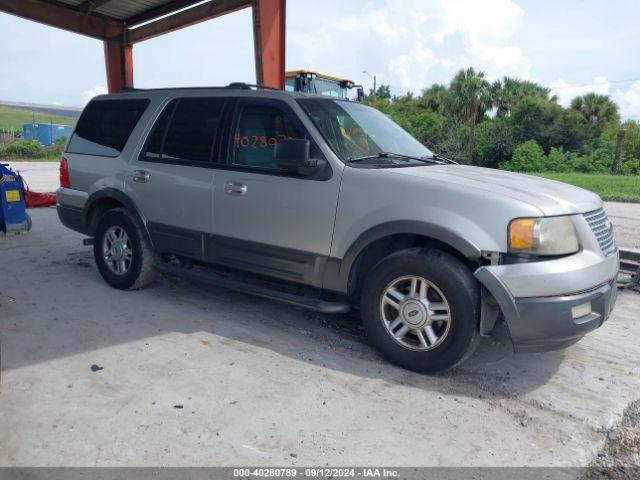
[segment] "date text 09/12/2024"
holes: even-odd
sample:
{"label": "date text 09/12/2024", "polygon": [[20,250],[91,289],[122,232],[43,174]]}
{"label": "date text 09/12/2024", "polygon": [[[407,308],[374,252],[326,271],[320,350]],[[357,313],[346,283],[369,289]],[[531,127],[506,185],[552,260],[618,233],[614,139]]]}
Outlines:
{"label": "date text 09/12/2024", "polygon": [[393,469],[379,468],[332,468],[328,467],[306,468],[287,467],[285,468],[237,468],[233,470],[233,474],[234,478],[248,478],[252,477],[273,478],[295,478],[299,476],[307,478],[395,478],[399,476],[398,471]]}

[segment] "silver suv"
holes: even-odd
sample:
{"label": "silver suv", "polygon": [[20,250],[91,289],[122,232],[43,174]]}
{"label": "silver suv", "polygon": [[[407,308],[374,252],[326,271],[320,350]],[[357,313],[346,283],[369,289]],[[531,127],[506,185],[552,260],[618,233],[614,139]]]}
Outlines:
{"label": "silver suv", "polygon": [[433,153],[380,112],[363,104],[312,95],[253,89],[241,83],[219,88],[140,90],[96,97],[87,105],[65,150],[61,165],[57,212],[63,224],[90,237],[98,270],[109,285],[121,289],[137,289],[152,281],[157,270],[331,314],[359,308],[370,342],[391,361],[415,371],[434,372],[453,367],[472,353],[480,337],[489,335],[500,318],[506,321],[516,352],[533,352],[567,347],[607,320],[615,301],[618,254],[601,198],[588,191],[541,178],[457,164]]}

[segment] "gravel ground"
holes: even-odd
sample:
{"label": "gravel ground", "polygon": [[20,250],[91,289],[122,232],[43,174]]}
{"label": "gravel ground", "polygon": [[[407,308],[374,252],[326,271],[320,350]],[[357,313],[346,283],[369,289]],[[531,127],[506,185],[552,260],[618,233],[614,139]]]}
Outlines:
{"label": "gravel ground", "polygon": [[598,454],[595,460],[585,475],[586,479],[596,479],[637,480],[640,476],[640,399],[629,405],[625,410],[621,421],[614,427],[608,430],[605,444],[603,448]]}

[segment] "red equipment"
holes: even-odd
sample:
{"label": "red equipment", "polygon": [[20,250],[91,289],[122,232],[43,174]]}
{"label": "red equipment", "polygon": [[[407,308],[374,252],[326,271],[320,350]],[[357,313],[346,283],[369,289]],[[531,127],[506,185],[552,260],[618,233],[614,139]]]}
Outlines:
{"label": "red equipment", "polygon": [[32,192],[26,183],[23,177],[23,190],[26,208],[48,207],[56,205],[56,194],[51,192],[45,193]]}

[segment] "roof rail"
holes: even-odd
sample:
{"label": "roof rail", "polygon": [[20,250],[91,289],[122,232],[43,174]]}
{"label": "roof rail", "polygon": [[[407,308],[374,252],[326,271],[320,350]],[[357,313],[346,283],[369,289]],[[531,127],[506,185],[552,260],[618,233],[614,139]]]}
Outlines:
{"label": "roof rail", "polygon": [[281,89],[277,88],[260,85],[254,84],[250,84],[243,82],[232,82],[225,88],[234,89],[249,89],[268,90],[281,91]]}
{"label": "roof rail", "polygon": [[233,89],[251,89],[251,86],[248,84],[241,82],[233,82],[229,84],[228,84],[226,88]]}
{"label": "roof rail", "polygon": [[263,90],[282,91],[281,89],[254,84],[250,84],[243,82],[233,82],[225,86],[205,86],[183,87],[167,87],[145,88],[125,87],[120,90],[121,93],[132,92],[157,91],[158,90],[174,90],[183,89],[187,90],[210,89],[238,89],[251,90],[249,89]]}

